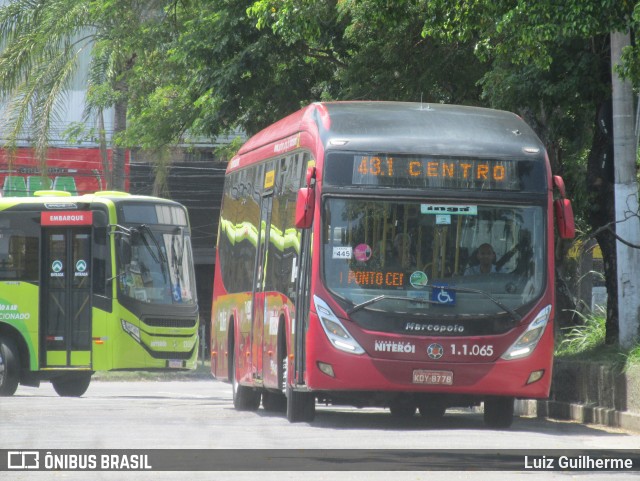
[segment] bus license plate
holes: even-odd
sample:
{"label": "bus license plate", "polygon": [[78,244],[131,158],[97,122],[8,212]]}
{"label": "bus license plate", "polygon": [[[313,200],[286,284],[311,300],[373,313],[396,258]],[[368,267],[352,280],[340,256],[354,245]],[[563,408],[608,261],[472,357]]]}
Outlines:
{"label": "bus license plate", "polygon": [[180,360],[168,360],[168,368],[175,369],[173,368],[178,369],[183,368],[183,362]]}
{"label": "bus license plate", "polygon": [[443,385],[453,385],[453,372],[451,371],[420,370],[413,370],[413,383],[416,384]]}

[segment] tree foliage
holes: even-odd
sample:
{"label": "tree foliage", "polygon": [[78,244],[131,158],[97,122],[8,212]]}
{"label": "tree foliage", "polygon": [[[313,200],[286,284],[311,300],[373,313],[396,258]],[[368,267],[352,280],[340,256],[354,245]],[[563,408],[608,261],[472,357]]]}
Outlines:
{"label": "tree foliage", "polygon": [[396,100],[476,104],[516,111],[537,131],[548,149],[554,172],[564,175],[583,231],[596,232],[605,256],[609,292],[608,341],[615,339],[615,261],[615,243],[601,227],[612,220],[612,183],[599,166],[610,148],[607,136],[598,128],[611,95],[609,32],[630,30],[633,42],[625,51],[619,70],[640,88],[640,48],[636,40],[640,25],[640,2],[625,0],[298,0],[16,0],[0,9],[0,86],[15,133],[28,126],[43,146],[51,117],[56,114],[54,100],[63,94],[77,66],[77,55],[81,49],[92,49],[88,96],[90,107],[100,110],[114,105],[122,117],[115,140],[118,145],[154,148],[203,136],[211,138],[237,130],[252,134],[310,101],[340,99]]}
{"label": "tree foliage", "polygon": [[425,7],[418,2],[390,2],[382,12],[374,8],[372,2],[292,1],[265,2],[216,0],[195,0],[176,4],[172,18],[175,34],[157,56],[148,55],[138,65],[140,91],[131,99],[127,143],[136,145],[184,140],[190,136],[203,135],[212,138],[236,129],[251,134],[309,102],[336,99],[404,100],[479,104],[480,89],[477,82],[484,70],[482,63],[474,56],[472,45],[462,43],[447,44],[422,37]]}
{"label": "tree foliage", "polygon": [[[547,146],[554,171],[567,176],[570,195],[575,198],[583,231],[595,236],[603,252],[606,284],[608,293],[607,316],[607,342],[615,343],[618,337],[617,314],[617,286],[615,234],[601,227],[613,224],[615,218],[612,177],[608,169],[601,166],[612,163],[611,139],[600,126],[610,113],[611,88],[610,31],[630,31],[635,38],[639,25],[640,6],[628,0],[543,0],[535,2],[501,0],[489,2],[482,0],[465,2],[457,8],[454,1],[446,0],[430,0],[427,4],[434,20],[425,23],[423,34],[440,38],[477,38],[477,55],[490,64],[489,72],[482,78],[483,94],[491,105],[520,112],[539,134]],[[625,63],[617,68],[636,85],[640,84],[637,47],[634,43],[624,54]]]}
{"label": "tree foliage", "polygon": [[[74,81],[84,52],[90,52],[90,63],[86,80],[87,96],[85,119],[111,107],[115,108],[114,140],[125,130],[129,74],[143,46],[149,42],[144,33],[144,24],[158,22],[157,12],[164,2],[148,0],[14,0],[0,7],[0,98],[5,104],[5,131],[7,135],[6,147],[11,151],[22,136],[32,138],[38,157],[44,164],[53,121],[59,119],[63,102]],[[115,142],[113,152],[114,188],[124,189],[124,152]]]}

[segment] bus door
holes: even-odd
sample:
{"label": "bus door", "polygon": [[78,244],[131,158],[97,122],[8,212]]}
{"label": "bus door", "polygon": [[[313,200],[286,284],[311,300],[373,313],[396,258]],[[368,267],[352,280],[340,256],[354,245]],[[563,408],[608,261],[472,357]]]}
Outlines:
{"label": "bus door", "polygon": [[41,274],[42,284],[40,304],[41,342],[42,348],[41,365],[45,368],[79,368],[91,366],[91,338],[92,332],[91,311],[91,225],[59,225],[71,221],[78,222],[77,218],[85,218],[79,222],[91,223],[91,212],[69,214],[61,213],[47,216],[47,222],[44,212],[42,217],[43,233]]}
{"label": "bus door", "polygon": [[253,296],[252,326],[250,335],[251,349],[251,363],[254,379],[258,380],[262,380],[263,366],[264,323],[268,316],[266,316],[267,303],[265,291],[265,276],[267,269],[269,243],[271,222],[271,216],[273,201],[273,193],[262,196],[261,205],[260,224],[258,240],[258,251],[256,261]]}

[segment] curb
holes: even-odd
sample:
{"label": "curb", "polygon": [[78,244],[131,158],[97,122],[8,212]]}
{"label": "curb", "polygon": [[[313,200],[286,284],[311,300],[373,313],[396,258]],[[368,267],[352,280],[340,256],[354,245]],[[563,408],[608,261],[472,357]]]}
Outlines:
{"label": "curb", "polygon": [[574,421],[585,424],[594,424],[640,432],[640,414],[626,411],[619,411],[612,409],[596,406],[592,406],[574,403],[542,400],[527,400],[516,400],[515,411],[517,415],[532,416],[550,419]]}
{"label": "curb", "polygon": [[556,359],[554,363],[551,391],[549,400],[524,399],[516,401],[515,409],[517,414],[542,418],[573,421],[585,424],[594,424],[640,432],[640,367],[636,366],[622,372],[613,365],[605,363]]}

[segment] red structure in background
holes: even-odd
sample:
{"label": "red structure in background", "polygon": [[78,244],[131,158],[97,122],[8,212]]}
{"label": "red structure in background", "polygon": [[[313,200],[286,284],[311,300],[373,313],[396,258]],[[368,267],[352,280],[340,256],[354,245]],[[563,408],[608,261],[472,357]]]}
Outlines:
{"label": "red structure in background", "polygon": [[[99,148],[50,148],[47,152],[46,171],[42,172],[33,150],[29,148],[19,148],[10,166],[7,151],[0,149],[0,191],[4,197],[16,196],[21,197],[32,196],[37,190],[48,190],[52,189],[68,191],[73,195],[80,195],[108,189],[105,173]],[[125,164],[125,190],[129,191],[129,157],[127,154]],[[108,171],[112,170],[111,161],[111,150],[108,150]]]}

